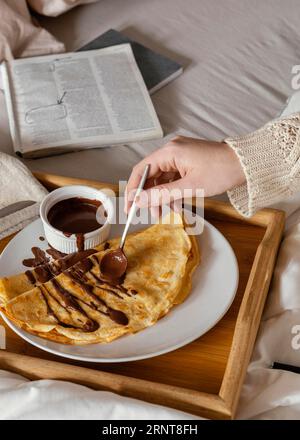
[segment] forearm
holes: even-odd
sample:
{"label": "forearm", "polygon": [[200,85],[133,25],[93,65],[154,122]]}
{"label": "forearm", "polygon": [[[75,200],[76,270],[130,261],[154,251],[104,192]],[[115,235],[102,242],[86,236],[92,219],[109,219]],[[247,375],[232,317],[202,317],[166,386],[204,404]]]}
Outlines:
{"label": "forearm", "polygon": [[246,182],[228,191],[229,198],[234,207],[244,216],[249,217],[259,209],[279,201],[299,191],[300,191],[300,113],[296,113],[286,118],[270,122],[260,129],[250,134],[239,137],[225,139],[225,142],[234,150],[238,157],[246,178]]}

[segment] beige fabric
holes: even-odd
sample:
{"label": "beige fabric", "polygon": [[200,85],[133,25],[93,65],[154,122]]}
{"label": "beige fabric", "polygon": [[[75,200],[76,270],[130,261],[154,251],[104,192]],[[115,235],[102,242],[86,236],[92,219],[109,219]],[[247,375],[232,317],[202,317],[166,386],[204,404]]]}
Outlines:
{"label": "beige fabric", "polygon": [[46,0],[27,0],[30,7],[39,13],[48,16],[56,16],[61,14],[71,9],[76,6],[84,4],[91,3],[95,2],[100,0],[50,0],[52,1]]}
{"label": "beige fabric", "polygon": [[228,138],[224,141],[235,151],[239,158],[246,176],[246,183],[239,186],[228,192],[229,199],[235,208],[244,216],[248,217],[252,215],[259,209],[275,203],[288,197],[300,191],[300,113],[296,113],[288,117],[276,120],[267,124],[260,129],[252,133],[240,137]]}
{"label": "beige fabric", "polygon": [[[0,152],[0,186],[1,190],[0,203],[0,239],[1,239],[21,229],[35,219],[38,215],[39,207],[39,203],[47,193],[47,190],[36,180],[28,169],[17,159],[6,154]],[[34,202],[27,207],[24,202],[28,205],[28,202]]]}
{"label": "beige fabric", "polygon": [[64,45],[57,40],[48,32],[36,24],[31,17],[25,0],[0,0],[1,21],[0,34],[0,62],[5,59],[10,59],[16,57],[27,57],[42,54],[55,53],[64,51]]}

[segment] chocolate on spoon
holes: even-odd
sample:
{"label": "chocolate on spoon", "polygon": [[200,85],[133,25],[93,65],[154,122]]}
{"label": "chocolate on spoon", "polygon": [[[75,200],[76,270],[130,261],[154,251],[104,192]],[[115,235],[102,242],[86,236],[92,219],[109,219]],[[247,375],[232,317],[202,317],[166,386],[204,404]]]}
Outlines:
{"label": "chocolate on spoon", "polygon": [[117,280],[122,278],[126,272],[127,266],[127,259],[124,253],[121,248],[111,251],[107,252],[102,259],[100,265],[100,269],[103,276],[111,280]]}
{"label": "chocolate on spoon", "polygon": [[112,280],[116,280],[120,279],[125,275],[128,263],[127,258],[123,251],[124,246],[128,231],[136,210],[136,202],[137,198],[140,194],[144,186],[148,176],[150,168],[150,165],[146,165],[145,169],[134,197],[132,205],[129,212],[124,230],[121,238],[120,245],[118,249],[107,252],[103,257],[100,263],[100,269],[102,274],[107,278]]}

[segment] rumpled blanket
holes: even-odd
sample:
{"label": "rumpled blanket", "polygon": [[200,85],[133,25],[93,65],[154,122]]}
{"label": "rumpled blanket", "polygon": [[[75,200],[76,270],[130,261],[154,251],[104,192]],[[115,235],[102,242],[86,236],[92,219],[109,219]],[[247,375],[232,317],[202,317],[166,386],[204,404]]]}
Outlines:
{"label": "rumpled blanket", "polygon": [[27,0],[30,7],[40,14],[48,16],[53,16],[51,17],[57,16],[79,5],[93,3],[100,0]]}
{"label": "rumpled blanket", "polygon": [[6,59],[35,56],[37,55],[63,52],[65,48],[64,44],[60,42],[47,31],[38,25],[37,21],[30,15],[29,7],[40,14],[50,16],[57,16],[79,5],[98,1],[100,0],[18,0],[0,0],[1,21],[0,26],[0,62]]}
{"label": "rumpled blanket", "polygon": [[27,5],[26,0],[0,0],[1,21],[0,28],[0,62],[4,60],[8,60],[12,58],[27,57],[43,54],[56,53],[63,52],[65,49],[64,44],[55,39],[51,34],[37,24],[31,16]]}

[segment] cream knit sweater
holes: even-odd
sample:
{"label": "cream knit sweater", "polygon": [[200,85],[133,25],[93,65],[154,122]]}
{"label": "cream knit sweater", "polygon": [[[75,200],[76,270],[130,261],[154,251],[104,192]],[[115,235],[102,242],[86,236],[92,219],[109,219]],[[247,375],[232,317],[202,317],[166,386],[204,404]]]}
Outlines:
{"label": "cream knit sweater", "polygon": [[270,122],[260,129],[244,136],[224,139],[225,141],[236,153],[242,165],[246,178],[246,183],[238,186],[228,192],[229,199],[233,205],[243,216],[250,217],[259,209],[279,201],[300,191],[300,113],[296,113],[287,117]]}

